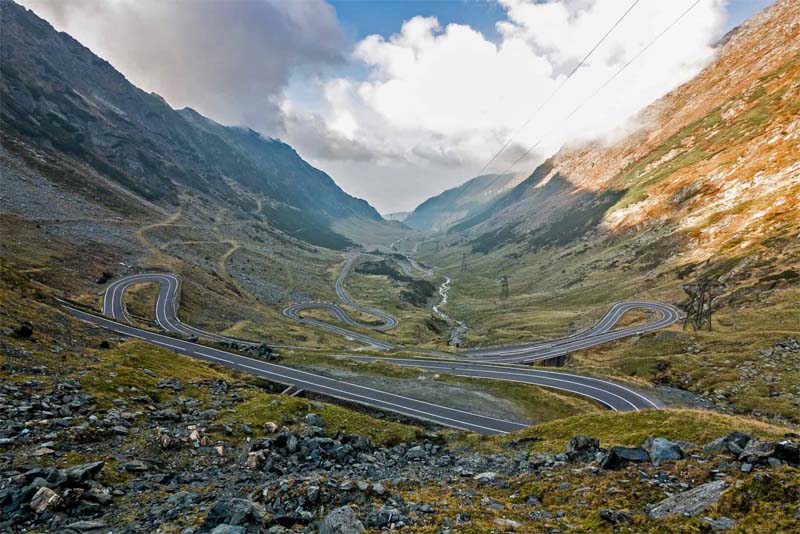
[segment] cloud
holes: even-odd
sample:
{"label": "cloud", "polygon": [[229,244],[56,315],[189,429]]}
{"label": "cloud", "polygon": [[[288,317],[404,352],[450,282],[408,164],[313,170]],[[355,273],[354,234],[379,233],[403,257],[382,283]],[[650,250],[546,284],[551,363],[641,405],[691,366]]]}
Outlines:
{"label": "cloud", "polygon": [[649,103],[695,75],[713,56],[712,44],[719,38],[725,18],[725,0],[705,0],[569,121],[563,118],[695,0],[641,0],[577,73],[524,129],[518,129],[631,4],[632,0],[496,0],[504,11],[494,41],[466,24],[441,25],[436,18],[418,16],[399,24],[397,33],[390,36],[370,35],[348,48],[333,8],[323,0],[252,0],[244,2],[178,2],[155,0],[73,0],[67,1],[21,0],[25,4],[108,60],[139,87],[162,94],[173,107],[189,106],[223,123],[248,125],[266,134],[283,137],[313,163],[327,171],[348,191],[368,199],[383,211],[406,211],[429,196],[473,177],[513,132],[514,140],[487,172],[500,172],[538,141],[540,146],[513,170],[525,174],[564,143],[607,135],[626,125],[626,120]]}
{"label": "cloud", "polygon": [[[703,0],[656,44],[568,122],[563,118],[637,53],[695,0],[642,0],[542,111],[522,131],[516,131],[631,4],[617,0],[567,0],[561,1],[499,0],[506,16],[496,25],[501,38],[495,43],[468,25],[450,24],[443,28],[434,17],[416,17],[404,22],[394,36],[369,35],[354,46],[351,60],[368,68],[368,76],[357,79],[344,77],[319,79],[317,89],[322,106],[310,115],[292,105],[291,94],[282,104],[288,141],[306,147],[306,154],[328,170],[337,169],[348,175],[333,174],[354,192],[373,201],[386,212],[411,208],[425,197],[473,176],[513,132],[515,140],[489,171],[501,172],[518,156],[541,139],[540,147],[515,171],[530,172],[534,164],[557,150],[564,143],[606,135],[624,125],[627,119],[648,104],[697,74],[713,56],[713,43],[719,38],[725,18],[724,0]],[[386,172],[391,164],[405,173]],[[370,196],[373,190],[384,191],[383,197]],[[378,187],[368,182],[388,179]],[[417,173],[412,180],[405,172]],[[418,183],[419,191],[408,187]]]}
{"label": "cloud", "polygon": [[137,86],[160,93],[173,107],[191,106],[204,114],[225,123],[251,126],[269,134],[281,133],[281,122],[279,108],[282,93],[294,71],[332,64],[342,64],[345,42],[333,9],[323,0],[284,1],[280,0],[254,0],[243,2],[205,2],[146,0],[72,0],[68,1],[21,0],[24,4],[52,23],[59,30],[66,31],[100,56],[108,60]]}

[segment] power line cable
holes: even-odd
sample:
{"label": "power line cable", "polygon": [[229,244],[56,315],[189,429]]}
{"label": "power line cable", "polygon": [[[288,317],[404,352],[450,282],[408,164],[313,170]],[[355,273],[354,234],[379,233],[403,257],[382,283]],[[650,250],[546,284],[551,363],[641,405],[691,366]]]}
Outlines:
{"label": "power line cable", "polygon": [[506,174],[515,166],[532,152],[536,148],[540,145],[543,140],[559,127],[560,127],[584,106],[590,100],[605,88],[625,70],[630,65],[643,54],[665,34],[689,13],[693,8],[699,4],[701,0],[697,0],[685,10],[652,40],[618,70],[591,94],[556,125],[541,136],[537,142],[509,166],[502,174]]}
{"label": "power line cable", "polygon": [[514,130],[514,131],[500,148],[482,168],[478,173],[477,176],[481,175],[509,145],[516,135],[528,125],[538,114],[554,97],[568,81],[607,38],[613,31],[641,0],[635,0],[606,32],[603,36],[586,54],[581,60],[561,82],[536,109],[532,115],[520,126]]}

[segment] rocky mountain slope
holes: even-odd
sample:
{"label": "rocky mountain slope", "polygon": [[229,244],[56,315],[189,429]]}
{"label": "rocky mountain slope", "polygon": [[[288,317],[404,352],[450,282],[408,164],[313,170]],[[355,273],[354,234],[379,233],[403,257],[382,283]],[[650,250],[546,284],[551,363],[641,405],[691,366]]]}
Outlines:
{"label": "rocky mountain slope", "polygon": [[668,247],[665,257],[685,265],[754,253],[768,253],[778,240],[796,237],[800,218],[800,160],[800,107],[800,5],[790,0],[778,1],[774,6],[752,18],[723,39],[715,60],[697,77],[648,107],[633,122],[633,132],[612,144],[600,141],[582,146],[565,148],[540,166],[532,175],[478,216],[454,227],[467,233],[476,251],[512,243],[526,243],[530,249],[562,244],[589,236],[618,236],[633,232],[643,237],[642,247]]}
{"label": "rocky mountain slope", "polygon": [[[380,223],[380,215],[364,201],[347,195],[323,172],[309,165],[288,145],[246,129],[223,126],[189,109],[175,111],[158,95],[146,93],[130,84],[120,72],[69,36],[55,31],[47,22],[9,0],[0,3],[3,24],[1,94],[3,105],[0,118],[4,149],[27,160],[30,167],[58,158],[60,172],[48,176],[55,184],[81,193],[113,209],[141,210],[152,204],[172,211],[190,194],[236,213],[261,215],[281,231],[312,243],[337,249],[351,244],[348,239],[330,228],[337,219],[353,218]],[[128,194],[120,200],[119,186]]]}
{"label": "rocky mountain slope", "polygon": [[434,231],[443,230],[455,222],[472,216],[481,211],[497,197],[515,186],[522,178],[517,175],[488,174],[476,177],[457,187],[445,191],[423,202],[407,217],[403,221],[406,225],[419,230]]}
{"label": "rocky mountain slope", "polygon": [[[713,295],[704,306],[713,310],[712,330],[675,329],[573,354],[568,365],[590,372],[615,375],[698,395],[718,410],[800,422],[800,366],[793,342],[800,336],[797,302],[800,286],[800,3],[780,0],[723,38],[715,60],[695,78],[644,109],[629,133],[613,142],[599,141],[576,147],[567,147],[540,165],[526,180],[493,202],[487,210],[452,226],[435,251],[433,244],[419,246],[424,261],[458,274],[453,281],[448,313],[470,325],[467,344],[491,344],[564,335],[585,327],[601,316],[613,301],[648,298],[688,308],[690,291],[699,283],[713,285]],[[508,275],[509,295],[500,297],[500,281]],[[459,268],[465,254],[467,269]]]}
{"label": "rocky mountain slope", "polygon": [[587,414],[542,424],[519,433],[489,438],[411,425],[385,413],[375,417],[316,399],[277,394],[282,389],[246,375],[91,327],[62,313],[47,287],[4,270],[0,307],[0,525],[2,532],[128,533],[159,532],[250,534],[405,532],[680,532],[790,532],[798,519],[800,447],[791,428],[707,412],[683,410]]}

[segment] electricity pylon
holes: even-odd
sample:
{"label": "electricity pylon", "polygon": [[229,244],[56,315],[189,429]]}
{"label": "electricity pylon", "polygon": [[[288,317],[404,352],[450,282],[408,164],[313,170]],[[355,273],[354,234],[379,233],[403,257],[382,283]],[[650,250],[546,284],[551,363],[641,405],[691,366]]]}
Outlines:
{"label": "electricity pylon", "polygon": [[712,328],[711,316],[720,295],[724,287],[722,284],[709,282],[708,280],[698,279],[696,283],[692,284],[686,284],[682,286],[683,290],[689,295],[689,302],[686,308],[686,317],[682,328],[686,329],[687,324],[691,324],[694,330],[699,330],[706,326],[710,332]]}
{"label": "electricity pylon", "polygon": [[508,275],[502,275],[500,279],[501,285],[500,299],[507,299],[509,296],[509,290]]}

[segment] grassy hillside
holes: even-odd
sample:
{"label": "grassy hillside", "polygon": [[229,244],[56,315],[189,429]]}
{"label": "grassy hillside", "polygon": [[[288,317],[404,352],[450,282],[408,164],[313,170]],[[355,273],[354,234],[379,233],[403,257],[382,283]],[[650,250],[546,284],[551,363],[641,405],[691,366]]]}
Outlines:
{"label": "grassy hillside", "polygon": [[[798,102],[800,97],[800,39],[791,29],[800,25],[800,5],[783,1],[744,24],[722,47],[715,61],[694,79],[648,107],[638,118],[639,129],[611,144],[600,142],[564,149],[485,212],[458,225],[439,239],[439,251],[431,240],[419,246],[420,257],[454,278],[447,313],[470,324],[466,342],[475,346],[561,336],[592,325],[615,301],[643,298],[685,306],[689,297],[681,286],[702,280],[718,284],[712,332],[685,331],[680,327],[574,354],[569,364],[575,369],[607,374],[634,381],[684,388],[712,400],[720,409],[800,422],[800,398],[796,389],[798,353],[782,346],[800,337],[800,312],[796,304],[800,287],[800,183]],[[500,277],[509,276],[510,298],[500,300]],[[461,270],[462,256],[466,255],[467,270]]]}

